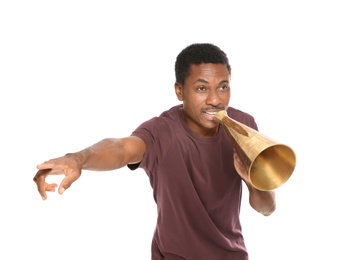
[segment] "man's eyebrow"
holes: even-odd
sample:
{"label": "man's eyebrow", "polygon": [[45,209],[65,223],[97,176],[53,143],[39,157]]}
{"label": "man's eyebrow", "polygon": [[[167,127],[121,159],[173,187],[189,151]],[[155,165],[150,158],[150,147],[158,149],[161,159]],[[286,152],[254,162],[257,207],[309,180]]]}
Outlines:
{"label": "man's eyebrow", "polygon": [[[194,83],[193,81],[193,84],[200,82],[201,83],[209,83],[207,80],[201,78],[197,79]],[[223,81],[219,82],[219,84],[228,83],[229,83],[229,80],[221,80]]]}
{"label": "man's eyebrow", "polygon": [[208,83],[208,81],[201,78],[198,79],[194,82],[192,83],[194,84],[198,82],[203,83]]}
{"label": "man's eyebrow", "polygon": [[222,80],[220,83],[220,84],[223,83],[229,83],[229,80]]}

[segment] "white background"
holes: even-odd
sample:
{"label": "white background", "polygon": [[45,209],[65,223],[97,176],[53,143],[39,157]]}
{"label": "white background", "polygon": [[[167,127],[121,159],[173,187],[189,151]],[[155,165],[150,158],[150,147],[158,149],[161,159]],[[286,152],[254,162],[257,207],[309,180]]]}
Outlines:
{"label": "white background", "polygon": [[228,54],[232,68],[232,97],[230,105],[253,114],[261,132],[292,147],[297,155],[297,166],[290,180],[277,190],[278,209],[271,217],[263,217],[251,209],[244,198],[241,215],[246,243],[252,260],[355,259],[353,247],[354,221],[354,128],[355,17],[352,1],[318,1],[314,0],[284,1],[142,1],[65,1],[1,1],[0,6],[0,139],[1,143],[0,236],[0,259],[133,259],[150,259],[150,245],[155,224],[156,210],[148,178],[142,170],[132,172],[126,168],[108,172],[84,172],[82,176],[64,195],[50,194],[48,201],[42,201],[32,180],[38,164],[48,159],[80,150],[106,137],[122,137],[130,134],[139,124],[178,103],[174,93],[174,64],[176,56],[187,45],[197,42],[210,42],[219,46]]}

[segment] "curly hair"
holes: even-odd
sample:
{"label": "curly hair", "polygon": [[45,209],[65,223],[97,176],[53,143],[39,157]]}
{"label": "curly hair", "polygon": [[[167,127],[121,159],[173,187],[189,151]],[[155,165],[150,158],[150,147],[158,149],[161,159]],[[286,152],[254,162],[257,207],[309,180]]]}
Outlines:
{"label": "curly hair", "polygon": [[178,55],[176,59],[175,66],[175,72],[176,82],[183,86],[185,79],[189,76],[190,72],[190,65],[198,65],[203,63],[224,64],[227,68],[230,75],[231,73],[231,67],[227,56],[225,52],[224,52],[218,47],[212,44],[208,43],[196,43],[188,46],[181,51]]}

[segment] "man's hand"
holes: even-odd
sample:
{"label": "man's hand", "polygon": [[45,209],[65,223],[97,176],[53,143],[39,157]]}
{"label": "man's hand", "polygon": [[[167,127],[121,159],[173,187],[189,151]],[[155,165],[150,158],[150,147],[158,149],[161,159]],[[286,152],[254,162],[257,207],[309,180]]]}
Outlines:
{"label": "man's hand", "polygon": [[79,178],[81,174],[81,169],[79,166],[77,161],[71,156],[67,155],[65,156],[50,160],[36,166],[38,170],[33,179],[37,186],[39,192],[43,200],[47,200],[47,196],[46,192],[54,192],[58,185],[55,183],[50,184],[46,182],[47,176],[52,175],[66,175],[62,181],[59,186],[58,193],[61,194],[67,189],[71,186],[71,184]]}
{"label": "man's hand", "polygon": [[251,183],[247,168],[243,164],[239,158],[236,152],[234,152],[234,165],[239,175],[243,179],[247,186],[249,191],[249,202],[252,207],[258,212],[265,216],[269,216],[275,211],[276,207],[275,190],[266,191],[262,191],[255,188]]}
{"label": "man's hand", "polygon": [[247,184],[250,183],[250,179],[248,173],[248,171],[246,167],[241,161],[236,152],[235,150],[234,153],[234,164],[235,168],[240,176]]}

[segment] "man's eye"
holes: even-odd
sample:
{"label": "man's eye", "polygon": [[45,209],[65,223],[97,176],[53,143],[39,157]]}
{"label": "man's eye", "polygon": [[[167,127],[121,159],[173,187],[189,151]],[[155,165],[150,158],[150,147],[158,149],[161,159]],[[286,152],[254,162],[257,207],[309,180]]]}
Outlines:
{"label": "man's eye", "polygon": [[197,87],[197,90],[200,91],[205,91],[206,89],[206,87],[202,86]]}
{"label": "man's eye", "polygon": [[228,85],[224,85],[220,87],[220,89],[225,91],[229,90],[229,86]]}

